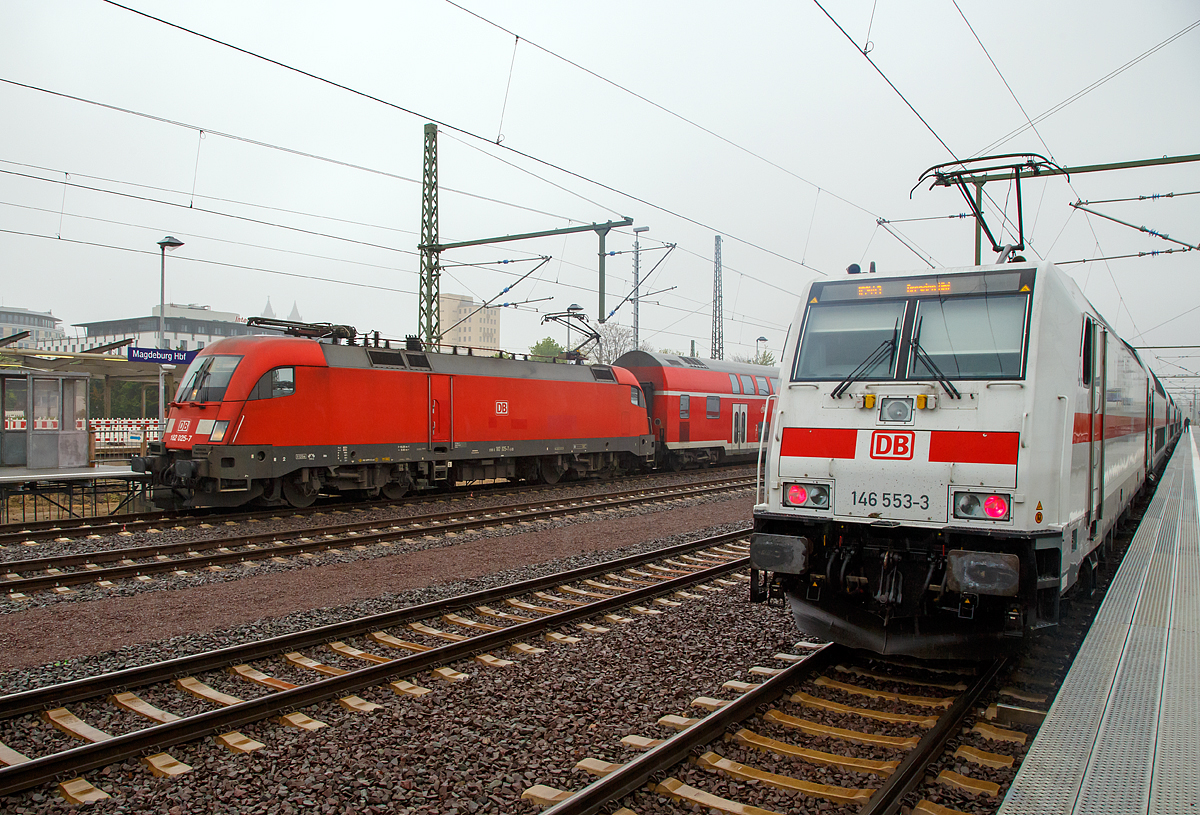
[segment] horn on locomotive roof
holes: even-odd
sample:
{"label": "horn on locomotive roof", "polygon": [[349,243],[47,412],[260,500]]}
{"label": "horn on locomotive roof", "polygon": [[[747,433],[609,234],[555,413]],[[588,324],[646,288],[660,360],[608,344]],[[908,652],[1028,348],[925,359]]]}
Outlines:
{"label": "horn on locomotive roof", "polygon": [[346,325],[339,325],[328,323],[306,323],[262,317],[251,317],[246,320],[248,325],[275,329],[291,336],[304,337],[317,339],[324,338],[343,339],[352,343],[357,335],[356,327]]}

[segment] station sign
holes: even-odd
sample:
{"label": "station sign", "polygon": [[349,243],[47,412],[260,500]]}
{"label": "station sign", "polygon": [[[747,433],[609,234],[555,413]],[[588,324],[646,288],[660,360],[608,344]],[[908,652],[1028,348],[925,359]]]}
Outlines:
{"label": "station sign", "polygon": [[147,348],[128,346],[128,359],[132,362],[144,362],[162,364],[170,364],[189,365],[197,354],[199,349],[188,351],[173,349]]}

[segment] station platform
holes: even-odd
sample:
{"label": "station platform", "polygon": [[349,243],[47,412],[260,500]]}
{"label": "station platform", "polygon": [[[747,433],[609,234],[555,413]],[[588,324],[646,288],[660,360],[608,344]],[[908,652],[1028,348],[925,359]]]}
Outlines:
{"label": "station platform", "polygon": [[145,475],[133,472],[128,465],[123,466],[99,464],[89,467],[28,468],[24,467],[0,467],[0,524],[53,520],[65,518],[96,517],[139,511],[145,508]]}
{"label": "station platform", "polygon": [[1200,813],[1200,561],[1197,508],[1200,503],[1200,462],[1192,429],[1185,433],[1177,445],[1155,495],[1108,590],[1101,608],[1000,808],[1001,815],[1056,815],[1070,813]]}
{"label": "station platform", "polygon": [[23,467],[0,467],[0,484],[19,484],[37,482],[88,481],[104,479],[128,479],[141,478],[142,474],[134,473],[129,466],[105,465],[98,464],[93,467],[48,468],[34,469]]}

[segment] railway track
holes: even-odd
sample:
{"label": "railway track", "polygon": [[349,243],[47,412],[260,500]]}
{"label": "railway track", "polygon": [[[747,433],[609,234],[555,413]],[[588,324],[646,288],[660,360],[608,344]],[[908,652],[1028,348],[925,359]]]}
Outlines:
{"label": "railway track", "polygon": [[[396,501],[379,500],[356,502],[332,498],[307,508],[279,507],[241,512],[202,509],[175,511],[158,511],[123,514],[119,516],[89,517],[17,522],[0,525],[0,546],[50,540],[75,535],[110,535],[122,532],[134,533],[162,526],[195,526],[212,522],[241,522],[275,517],[302,518],[337,511],[350,512],[403,506],[437,500],[464,500],[481,495],[500,495],[546,492],[560,492],[576,487],[593,486],[601,482],[594,480],[567,482],[554,485],[505,484],[489,484],[466,488],[456,492],[418,493]],[[660,473],[624,477],[615,483],[636,483],[660,481],[668,477]],[[739,469],[740,465],[723,469]]]}
{"label": "railway track", "polygon": [[[337,698],[345,709],[366,713],[380,707],[354,694],[380,684],[403,696],[419,696],[429,691],[406,679],[431,670],[435,678],[451,682],[463,676],[449,664],[471,658],[484,667],[500,669],[511,663],[491,653],[506,648],[530,656],[540,652],[530,639],[570,644],[580,640],[562,632],[601,634],[632,619],[623,614],[654,615],[701,597],[688,589],[715,581],[709,592],[744,585],[746,574],[733,581],[725,578],[747,567],[745,531],[704,539],[528,581],[252,643],[0,697],[0,717],[10,734],[36,724],[35,715],[83,745],[32,758],[20,754],[13,746],[0,746],[1,796],[141,755],[152,772],[170,775],[188,770],[163,752],[172,746],[212,735],[236,752],[252,751],[256,744],[233,729],[278,716],[289,726],[309,730],[322,726],[299,710]],[[112,704],[153,724],[113,736],[76,717],[66,704]],[[164,682],[202,699],[218,708],[183,718],[152,705],[137,694]],[[213,687],[196,677],[227,668],[264,694],[244,700]],[[268,675],[249,664],[279,657],[315,678],[297,685]],[[108,797],[83,779],[73,778],[59,786],[64,797],[76,802]],[[300,653],[323,647],[322,658],[352,666],[344,669]],[[11,721],[24,715],[30,720],[14,727]],[[664,599],[678,592],[680,600]]]}
{"label": "railway track", "polygon": [[212,569],[238,563],[254,564],[265,559],[279,559],[348,547],[361,550],[371,546],[389,546],[401,540],[508,525],[536,522],[586,512],[596,512],[704,496],[753,486],[753,480],[734,476],[690,486],[633,489],[575,498],[527,502],[483,509],[465,515],[461,509],[409,517],[385,523],[378,520],[337,523],[303,530],[273,531],[113,549],[87,551],[47,557],[0,561],[0,568],[5,576],[2,586],[16,599],[37,591],[66,590],[69,586],[91,583],[108,588],[114,581],[167,573],[183,574],[200,569]]}
{"label": "railway track", "polygon": [[[694,768],[691,773],[707,772],[854,809],[872,815],[897,812],[905,795],[915,789],[984,696],[993,690],[1006,662],[1002,659],[986,666],[967,683],[934,683],[921,679],[882,675],[861,667],[867,660],[838,645],[828,644],[804,655],[777,654],[792,665],[778,670],[756,669],[768,677],[760,683],[725,682],[724,691],[738,693],[734,699],[696,698],[691,707],[712,711],[701,718],[667,714],[659,722],[680,732],[662,741],[631,735],[622,742],[645,753],[621,764],[590,757],[579,762],[576,767],[601,778],[577,791],[562,791],[543,785],[532,786],[522,797],[550,807],[542,815],[587,815],[611,810],[626,800],[633,806],[614,810],[625,813],[643,811],[632,798],[655,796],[672,800],[694,810],[764,815],[775,812],[743,801],[730,800],[679,779],[679,768]],[[725,758],[726,745],[884,779],[878,787],[849,788],[813,782]],[[902,759],[882,761],[818,749],[765,736],[753,729],[753,722],[772,722],[796,733],[895,749]],[[834,728],[779,710],[782,702],[803,709],[835,710],[869,721],[920,725],[925,731],[920,738]],[[838,688],[852,695],[887,701],[900,701],[924,710],[920,713],[895,713],[829,701],[800,689],[814,685]],[[953,696],[904,695],[871,687],[877,683],[920,686],[927,694],[932,687],[953,690]],[[982,790],[988,783],[945,771],[939,780]],[[923,800],[911,811],[928,815],[947,815],[953,811]],[[1005,762],[1006,756],[969,749],[972,760]],[[828,678],[831,673],[865,678],[868,684],[851,684]],[[1024,737],[1021,733],[994,728],[992,734]]]}

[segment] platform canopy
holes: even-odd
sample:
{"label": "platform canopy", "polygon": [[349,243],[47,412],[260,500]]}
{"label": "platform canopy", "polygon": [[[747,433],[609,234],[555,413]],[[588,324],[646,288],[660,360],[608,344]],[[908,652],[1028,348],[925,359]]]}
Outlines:
{"label": "platform canopy", "polygon": [[79,353],[17,348],[1,348],[0,353],[0,371],[6,366],[6,360],[13,360],[11,367],[21,366],[38,370],[65,373],[86,373],[93,377],[101,379],[107,376],[118,380],[147,383],[157,383],[160,366],[154,363],[129,361],[123,352],[120,356],[91,353]]}

